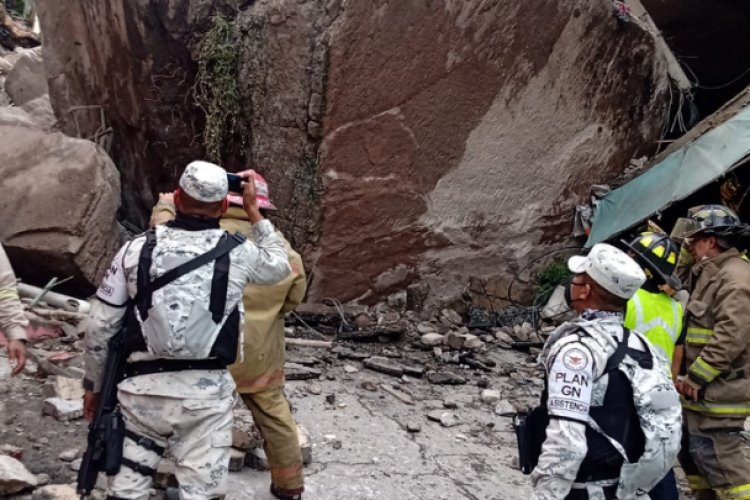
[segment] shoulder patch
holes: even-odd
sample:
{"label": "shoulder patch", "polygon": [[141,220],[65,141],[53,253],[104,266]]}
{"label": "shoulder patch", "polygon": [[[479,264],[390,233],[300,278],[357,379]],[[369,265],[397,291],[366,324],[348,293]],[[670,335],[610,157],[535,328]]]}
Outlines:
{"label": "shoulder patch", "polygon": [[580,349],[574,347],[563,354],[563,363],[566,368],[572,371],[580,371],[586,369],[589,363],[589,356]]}

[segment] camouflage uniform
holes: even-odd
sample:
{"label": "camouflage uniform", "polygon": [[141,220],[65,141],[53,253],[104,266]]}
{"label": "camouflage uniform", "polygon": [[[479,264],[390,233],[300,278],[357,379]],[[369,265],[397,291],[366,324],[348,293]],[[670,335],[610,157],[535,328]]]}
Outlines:
{"label": "camouflage uniform", "polygon": [[[291,495],[302,492],[304,485],[303,464],[295,422],[283,391],[285,351],[284,314],[294,309],[304,298],[306,287],[305,272],[300,255],[284,240],[292,272],[289,276],[274,285],[248,285],[245,289],[243,298],[245,313],[243,359],[229,368],[237,386],[237,391],[251,411],[254,419],[263,437],[273,484]],[[221,228],[231,232],[239,232],[252,239],[251,225],[244,211],[238,207],[230,207],[221,220]],[[160,201],[153,209],[151,221],[155,224],[166,223],[174,218],[174,205]],[[277,231],[278,237],[283,238],[281,233]]]}
{"label": "camouflage uniform", "polygon": [[[588,483],[576,483],[575,479],[588,450],[586,436],[589,408],[593,406],[602,406],[607,389],[608,377],[601,376],[609,358],[614,352],[623,336],[623,315],[619,313],[607,313],[599,311],[585,311],[580,318],[561,326],[550,338],[540,358],[547,371],[548,383],[548,408],[551,419],[546,431],[546,437],[538,464],[532,473],[533,500],[561,500],[567,497],[573,489],[587,491],[589,500],[602,500],[606,498],[602,487],[616,485],[619,478]],[[630,335],[628,346],[643,352],[643,346],[635,335]],[[568,336],[575,333],[579,328],[585,329],[589,335],[579,339]]]}
{"label": "camouflage uniform", "polygon": [[28,322],[24,314],[19,298],[16,285],[16,278],[10,263],[2,246],[0,246],[0,328],[5,334],[8,340],[27,340],[26,329]]}
{"label": "camouflage uniform", "polygon": [[[124,380],[118,387],[118,398],[128,431],[150,439],[159,447],[167,447],[175,458],[181,498],[200,500],[219,497],[225,493],[231,438],[233,392],[235,385],[227,370],[191,370],[141,375]],[[135,296],[139,255],[146,238],[141,236],[124,246],[115,257],[93,303],[86,336],[86,386],[96,393],[101,385],[101,371],[107,355],[107,342],[121,327],[127,301]],[[232,250],[224,322],[236,305],[240,306],[244,287],[248,283],[271,284],[282,280],[290,271],[283,240],[275,233],[271,222],[263,220],[252,228],[256,244],[248,242]],[[215,223],[213,228],[190,230],[177,227],[161,227],[157,229],[157,241],[150,272],[152,279],[215,247],[224,232]],[[153,294],[153,307],[167,305],[169,328],[177,339],[184,332],[194,304],[208,305],[214,265],[208,263]],[[111,481],[108,494],[117,498],[146,499],[153,478],[124,466]],[[151,470],[158,465],[159,455],[126,437],[123,457]],[[128,362],[161,359],[152,352],[132,353]]]}

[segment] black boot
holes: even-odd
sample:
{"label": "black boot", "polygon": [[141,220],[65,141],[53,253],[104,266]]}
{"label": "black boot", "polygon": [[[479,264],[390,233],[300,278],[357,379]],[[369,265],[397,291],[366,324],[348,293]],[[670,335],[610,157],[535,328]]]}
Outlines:
{"label": "black boot", "polygon": [[270,491],[272,495],[280,500],[301,500],[302,496],[303,488],[295,490],[283,490],[277,487],[272,483],[270,487]]}

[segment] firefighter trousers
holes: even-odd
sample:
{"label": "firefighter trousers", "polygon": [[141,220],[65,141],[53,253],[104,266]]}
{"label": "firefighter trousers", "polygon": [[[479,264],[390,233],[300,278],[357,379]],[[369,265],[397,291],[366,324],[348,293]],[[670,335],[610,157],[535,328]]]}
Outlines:
{"label": "firefighter trousers", "polygon": [[685,417],[687,428],[683,433],[683,445],[680,455],[680,462],[687,476],[688,481],[698,500],[750,500],[750,441],[742,431],[745,418],[731,418],[703,414],[686,410]]}
{"label": "firefighter trousers", "polygon": [[290,495],[301,493],[304,489],[303,464],[296,424],[292,415],[290,407],[283,390],[283,385],[253,393],[240,394],[253,416],[255,422],[264,440],[264,449],[268,460],[273,484],[281,490]]}

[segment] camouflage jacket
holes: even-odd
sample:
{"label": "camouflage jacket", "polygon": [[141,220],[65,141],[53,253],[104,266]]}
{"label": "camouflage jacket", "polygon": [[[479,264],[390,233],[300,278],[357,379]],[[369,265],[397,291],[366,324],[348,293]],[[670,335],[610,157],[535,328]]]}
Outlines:
{"label": "camouflage jacket", "polygon": [[[86,328],[86,387],[97,392],[101,384],[101,370],[107,354],[107,342],[119,329],[123,320],[127,301],[136,295],[138,259],[146,236],[140,236],[128,243],[118,252],[97,293]],[[224,321],[235,305],[241,307],[243,289],[247,283],[272,284],[287,276],[290,270],[283,241],[275,232],[271,222],[264,220],[253,226],[255,243],[249,240],[232,251]],[[199,254],[214,248],[224,231],[218,228],[191,230],[162,226],[157,229],[157,241],[150,273],[153,279]],[[207,264],[175,281],[171,288],[166,287],[152,296],[154,305],[168,301],[173,308],[168,318],[170,328],[178,333],[187,321],[193,302],[209,305],[213,265]],[[216,380],[209,380],[205,371],[154,374],[126,380],[120,384],[120,389],[128,392],[179,397],[183,395],[192,397],[198,385],[231,385],[231,379],[226,370],[216,370]],[[156,358],[150,353],[133,353],[128,361]]]}
{"label": "camouflage jacket", "polygon": [[[623,336],[623,314],[586,311],[581,317],[560,326],[548,340],[539,359],[547,371],[548,388],[548,408],[550,420],[538,465],[532,473],[533,500],[563,500],[573,488],[582,486],[574,482],[587,452],[586,431],[590,407],[602,405],[607,388],[608,377],[601,377],[609,358],[614,352]],[[631,336],[628,346],[642,350],[642,346],[635,336]],[[589,335],[580,338],[574,333],[583,328]],[[600,483],[604,485],[617,484],[613,481]],[[590,498],[599,497],[590,490]]]}

